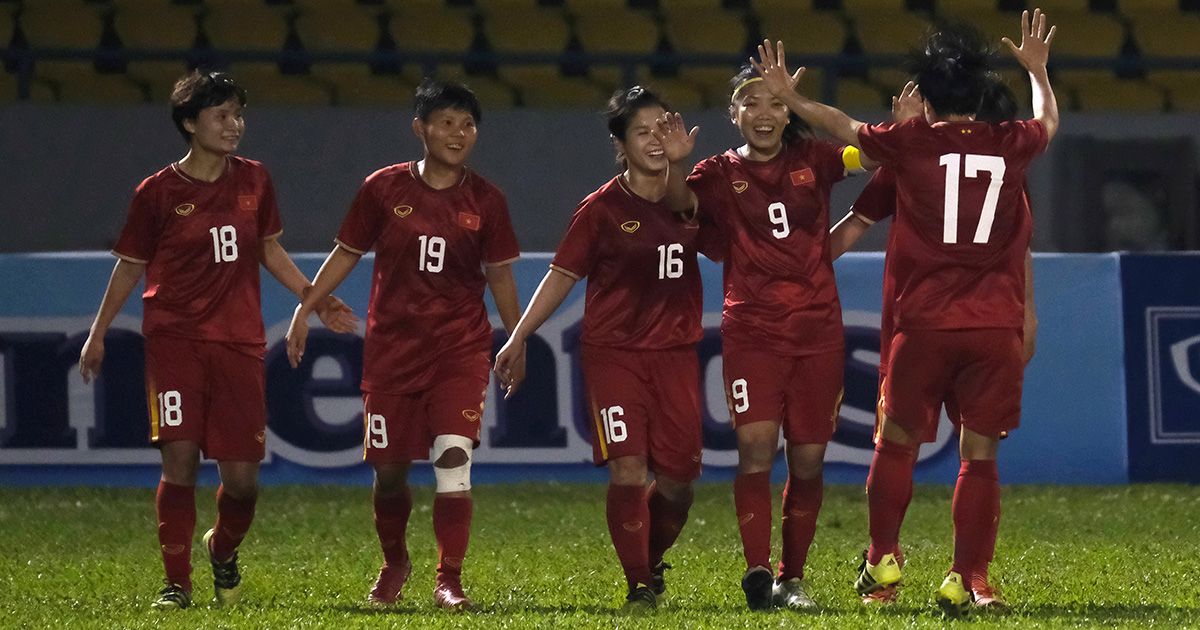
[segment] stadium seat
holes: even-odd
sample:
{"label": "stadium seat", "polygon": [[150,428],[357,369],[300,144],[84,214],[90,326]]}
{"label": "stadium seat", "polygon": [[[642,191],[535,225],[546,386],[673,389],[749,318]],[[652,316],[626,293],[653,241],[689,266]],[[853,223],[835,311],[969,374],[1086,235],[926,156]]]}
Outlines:
{"label": "stadium seat", "polygon": [[1117,0],[1118,11],[1126,16],[1135,16],[1142,12],[1163,13],[1178,13],[1181,5],[1180,0]]}
{"label": "stadium seat", "polygon": [[1002,71],[1001,75],[1004,81],[1013,92],[1019,108],[1020,116],[1027,116],[1031,111],[1032,106],[1031,99],[1031,86],[1028,73],[1022,70],[1012,69]]}
{"label": "stadium seat", "polygon": [[184,5],[170,4],[163,0],[155,2],[125,0],[114,3],[115,9],[115,27],[125,47],[132,49],[163,50],[185,50],[192,47],[196,39],[196,7]]}
{"label": "stadium seat", "polygon": [[865,52],[873,54],[904,54],[915,46],[930,25],[927,19],[918,14],[907,12],[884,13],[880,12],[860,14],[853,20],[859,40]]}
{"label": "stadium seat", "polygon": [[64,61],[38,60],[34,67],[34,82],[47,89],[39,91],[43,98],[47,96],[55,102],[78,103],[128,104],[143,102],[145,99],[143,91],[124,74],[101,74],[95,71],[92,63],[87,61]]}
{"label": "stadium seat", "polygon": [[688,65],[680,68],[678,78],[687,81],[693,85],[701,92],[714,108],[723,109],[727,107],[731,92],[730,81],[739,68],[732,66],[704,66]]}
{"label": "stadium seat", "polygon": [[546,64],[544,65],[522,65],[500,66],[500,79],[516,88],[522,106],[548,109],[577,108],[599,110],[609,94],[595,83],[587,78],[568,78],[560,76],[558,65]]}
{"label": "stadium seat", "polygon": [[841,0],[842,8],[843,12],[858,17],[879,13],[884,14],[890,14],[909,11],[909,4],[907,0]]}
{"label": "stadium seat", "polygon": [[[465,83],[478,97],[485,113],[490,109],[505,109],[513,107],[516,103],[517,92],[512,86],[497,78],[485,76],[468,75],[460,64],[438,64],[433,74],[438,78]],[[416,74],[414,83],[419,83],[424,74],[424,69],[415,67],[411,70],[406,67],[404,74],[412,80]]]}
{"label": "stadium seat", "polygon": [[663,77],[655,76],[647,69],[640,69],[638,77],[638,83],[654,90],[664,98],[673,109],[681,111],[695,111],[716,106],[720,101],[716,103],[710,100],[711,96],[705,93],[695,84],[687,80],[676,77]]}
{"label": "stadium seat", "polygon": [[1140,13],[1132,15],[1135,37],[1143,55],[1150,57],[1200,57],[1200,14],[1177,13]]}
{"label": "stadium seat", "polygon": [[457,11],[420,11],[410,8],[392,13],[390,21],[390,29],[400,49],[407,51],[452,52],[462,53],[468,50],[474,33],[469,14]]}
{"label": "stadium seat", "polygon": [[255,104],[292,105],[304,105],[313,106],[330,104],[332,97],[331,88],[312,76],[293,76],[281,74],[277,64],[268,62],[244,62],[232,64],[230,71],[248,91],[248,101]]}
{"label": "stadium seat", "polygon": [[1090,0],[1025,0],[1025,5],[1027,9],[1031,11],[1035,8],[1041,8],[1053,19],[1057,22],[1059,14],[1076,14],[1086,12],[1090,10]]}
{"label": "stadium seat", "polygon": [[356,63],[317,63],[312,66],[312,76],[323,84],[328,86],[332,94],[331,103],[336,106],[375,106],[408,107],[412,103],[415,85],[402,75],[375,75],[366,64]]}
{"label": "stadium seat", "polygon": [[792,11],[782,10],[759,14],[760,26],[764,37],[773,41],[782,40],[788,53],[799,53],[801,57],[789,57],[789,65],[793,66],[803,62],[803,54],[840,54],[845,42],[846,32],[843,19],[836,14],[828,12]]}
{"label": "stadium seat", "polygon": [[653,19],[644,12],[622,9],[599,9],[591,6],[587,9],[573,10],[569,13],[575,22],[577,32],[585,51],[593,53],[617,53],[646,54],[654,51],[659,39],[659,31]]}
{"label": "stadium seat", "polygon": [[99,44],[102,30],[101,15],[105,7],[86,3],[81,0],[64,0],[59,2],[30,2],[24,3],[19,22],[31,48],[78,48],[93,49]]}
{"label": "stadium seat", "polygon": [[1168,92],[1170,111],[1188,111],[1193,112],[1200,111],[1200,72],[1175,70],[1173,71],[1158,71],[1148,73],[1147,79],[1150,83],[1165,88]]}
{"label": "stadium seat", "polygon": [[[1072,14],[1060,12],[1052,15],[1052,22],[1063,25],[1057,32],[1053,44],[1052,55],[1073,55],[1107,57],[1117,56],[1124,40],[1124,29],[1116,19],[1108,15],[1081,13]],[[1019,31],[1019,21],[1015,30]]]}
{"label": "stadium seat", "polygon": [[909,75],[905,72],[899,69],[889,68],[876,68],[869,71],[869,81],[880,88],[885,94],[889,96],[889,101],[891,95],[898,95],[910,79]]}
{"label": "stadium seat", "polygon": [[205,5],[203,25],[214,48],[221,51],[280,51],[283,47],[287,33],[286,12],[296,10],[289,7],[269,6],[263,3],[234,0],[209,0]]}
{"label": "stadium seat", "polygon": [[890,94],[879,86],[865,80],[854,78],[841,77],[837,81],[835,106],[852,112],[865,110],[872,111],[882,109],[890,109]]}
{"label": "stadium seat", "polygon": [[677,53],[686,54],[721,54],[740,55],[745,49],[747,42],[747,33],[742,16],[731,12],[711,11],[701,16],[697,16],[695,6],[677,6],[672,3],[664,6],[663,11],[668,37]]}
{"label": "stadium seat", "polygon": [[484,26],[487,39],[497,53],[544,53],[559,54],[565,49],[569,35],[569,29],[561,11],[552,9],[522,8],[513,8],[502,10],[494,9],[488,12]]}
{"label": "stadium seat", "polygon": [[184,61],[130,61],[127,66],[126,73],[129,79],[147,95],[151,101],[161,103],[168,102],[171,92],[176,81],[189,71]]}
{"label": "stadium seat", "polygon": [[380,38],[380,30],[375,12],[367,10],[351,3],[332,2],[327,5],[313,2],[298,8],[296,27],[301,40],[307,50],[321,52],[349,52],[366,53],[374,50]]}
{"label": "stadium seat", "polygon": [[1066,102],[1068,108],[1089,111],[1161,112],[1166,107],[1166,88],[1144,80],[1119,79],[1109,71],[1088,70],[1058,71],[1053,79],[1057,95],[1061,93],[1067,98],[1059,98],[1060,108]]}
{"label": "stadium seat", "polygon": [[16,9],[13,5],[0,4],[0,47],[7,48],[12,39],[14,20],[13,15]]}

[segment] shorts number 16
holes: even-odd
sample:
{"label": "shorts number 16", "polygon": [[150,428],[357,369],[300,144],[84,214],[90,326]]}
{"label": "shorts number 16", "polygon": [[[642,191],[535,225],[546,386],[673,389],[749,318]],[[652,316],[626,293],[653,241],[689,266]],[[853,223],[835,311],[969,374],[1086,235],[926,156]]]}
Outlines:
{"label": "shorts number 16", "polygon": [[613,406],[601,410],[601,414],[606,442],[611,444],[625,441],[628,437],[626,423],[621,419],[625,413],[622,406]]}

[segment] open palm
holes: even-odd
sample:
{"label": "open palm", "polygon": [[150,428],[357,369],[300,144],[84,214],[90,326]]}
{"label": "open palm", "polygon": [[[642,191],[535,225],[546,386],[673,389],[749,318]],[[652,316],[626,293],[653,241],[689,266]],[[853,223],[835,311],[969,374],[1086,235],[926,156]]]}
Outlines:
{"label": "open palm", "polygon": [[677,162],[686,158],[692,153],[699,128],[694,126],[689,132],[680,114],[669,112],[656,120],[657,128],[651,131],[656,139],[662,145],[665,157],[671,162]]}
{"label": "open palm", "polygon": [[1019,47],[1010,39],[1006,37],[1002,40],[1025,69],[1029,71],[1046,67],[1050,46],[1056,31],[1056,27],[1051,25],[1047,31],[1047,16],[1039,9],[1035,9],[1031,19],[1029,11],[1023,11],[1021,19],[1021,42]]}

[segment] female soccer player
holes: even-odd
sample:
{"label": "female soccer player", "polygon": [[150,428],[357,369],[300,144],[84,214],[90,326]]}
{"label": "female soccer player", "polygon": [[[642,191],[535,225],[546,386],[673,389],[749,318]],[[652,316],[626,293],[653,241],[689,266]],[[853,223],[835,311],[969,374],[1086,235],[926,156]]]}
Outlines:
{"label": "female soccer player", "polygon": [[[582,365],[594,424],[593,451],[596,465],[607,464],[611,478],[607,498],[607,522],[628,586],[626,610],[652,609],[665,589],[663,554],[672,546],[685,523],[692,500],[692,482],[699,476],[702,447],[699,393],[700,378],[695,344],[701,339],[702,292],[696,254],[708,232],[701,229],[692,212],[674,212],[663,202],[668,164],[661,143],[652,135],[656,119],[668,110],[662,98],[639,85],[611,97],[606,114],[609,132],[624,171],[581,201],[549,270],[509,341],[497,356],[496,371],[503,384],[518,381],[515,369],[523,359],[526,340],[552,315],[578,280],[588,278],[582,338]],[[648,472],[654,472],[654,482],[647,488]]]}
{"label": "female soccer player", "polygon": [[[217,460],[221,481],[217,494],[217,520],[203,538],[213,570],[216,601],[233,604],[240,594],[237,548],[253,521],[257,495],[257,473],[264,451],[266,420],[263,359],[265,351],[258,268],[260,264],[298,297],[312,288],[277,240],[282,231],[273,187],[267,170],[258,162],[233,155],[245,131],[246,92],[227,73],[190,73],[175,84],[171,98],[173,122],[189,146],[187,155],[146,179],[137,187],[125,226],[113,251],[118,260],[80,357],[80,371],[86,383],[98,375],[103,361],[105,332],[145,272],[143,327],[151,442],[161,450],[162,474],[157,495],[158,532],[167,583],[153,604],[157,608],[188,608],[192,599],[190,552],[196,516],[194,489],[200,454]],[[326,297],[316,302],[322,322],[337,332],[352,332],[357,320],[337,298]]]}
{"label": "female soccer player", "polygon": [[[302,359],[308,330],[306,320],[320,300],[340,284],[369,249],[376,251],[364,353],[363,380],[365,459],[374,467],[374,520],[385,560],[368,600],[375,605],[396,603],[412,568],[404,538],[412,505],[407,478],[412,461],[432,457],[436,481],[433,522],[439,553],[434,599],[439,608],[466,610],[473,605],[463,592],[461,573],[468,544],[472,511],[470,476],[471,453],[480,440],[480,423],[489,376],[492,330],[482,297],[485,285],[489,287],[506,330],[512,331],[520,311],[510,264],[520,256],[504,196],[499,189],[465,166],[476,142],[481,110],[475,94],[462,84],[428,80],[417,88],[412,132],[424,143],[423,159],[387,166],[366,177],[342,225],[333,248],[314,281],[314,289],[297,307],[288,332],[288,354],[293,367]],[[518,361],[512,368],[519,377],[525,365]]]}
{"label": "female soccer player", "polygon": [[[734,497],[747,568],[741,581],[748,607],[755,610],[778,606],[801,608],[815,606],[802,581],[807,553],[813,539],[823,493],[822,469],[826,445],[833,436],[843,392],[844,342],[840,307],[829,250],[829,196],[832,185],[862,167],[857,150],[812,139],[808,126],[795,117],[781,100],[767,91],[762,77],[749,65],[733,77],[730,116],[746,142],[740,148],[703,160],[684,180],[697,129],[687,132],[679,114],[665,116],[657,129],[670,163],[667,202],[675,211],[695,211],[718,226],[727,247],[724,277],[725,298],[722,326],[725,391],[737,436],[739,457]],[[781,425],[787,445],[788,477],[783,506],[783,549],[777,578],[770,567],[772,517],[770,473],[778,448]]]}
{"label": "female soccer player", "polygon": [[955,524],[954,563],[936,594],[937,602],[949,616],[963,615],[972,604],[971,576],[985,572],[999,514],[999,485],[995,459],[1001,434],[1019,425],[1025,255],[1032,228],[1023,193],[1024,176],[1033,158],[1043,152],[1058,128],[1058,111],[1045,66],[1055,30],[1039,10],[1022,13],[1022,45],[1003,40],[1029,74],[1033,85],[1034,120],[997,124],[974,120],[991,69],[992,53],[979,35],[964,27],[949,27],[931,34],[916,61],[916,76],[925,100],[926,121],[871,126],[801,96],[793,88],[803,69],[789,75],[781,42],[773,49],[767,41],[758,50],[765,83],[810,123],[838,138],[853,143],[896,173],[898,206],[889,256],[897,298],[881,431],[868,482],[871,545],[856,586],[862,595],[900,581],[900,567],[894,554],[907,497],[911,492],[913,449],[947,395],[957,400],[963,425],[960,447],[962,462],[952,510]]}

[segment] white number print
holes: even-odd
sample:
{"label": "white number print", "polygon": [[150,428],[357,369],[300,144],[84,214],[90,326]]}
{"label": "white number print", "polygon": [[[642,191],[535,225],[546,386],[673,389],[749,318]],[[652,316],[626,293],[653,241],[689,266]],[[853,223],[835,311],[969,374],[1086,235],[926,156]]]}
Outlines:
{"label": "white number print", "polygon": [[160,427],[167,426],[176,427],[181,425],[183,421],[181,403],[182,405],[181,393],[175,390],[170,391],[162,392],[157,395]]}
{"label": "white number print", "polygon": [[374,448],[387,448],[388,444],[387,428],[385,417],[379,414],[369,414],[368,419],[368,431],[369,445]]}
{"label": "white number print", "polygon": [[626,423],[622,420],[624,411],[622,406],[614,406],[600,410],[601,414],[605,437],[606,442],[610,444],[622,442],[626,440],[628,436]]}
{"label": "white number print", "polygon": [[737,379],[731,382],[731,395],[735,404],[733,408],[734,412],[739,413],[743,413],[747,411],[750,406],[747,383],[746,379]]}
{"label": "white number print", "polygon": [[446,242],[444,238],[437,236],[431,236],[421,235],[419,238],[421,251],[419,262],[419,270],[434,273],[438,273],[443,270],[446,246]]}
{"label": "white number print", "polygon": [[219,227],[212,227],[209,231],[212,238],[214,253],[214,263],[231,262],[236,261],[238,257],[237,235],[235,227],[231,225],[226,225]]}
{"label": "white number print", "polygon": [[661,245],[657,248],[659,255],[658,279],[674,279],[682,277],[684,269],[683,261],[680,257],[684,250],[682,245],[677,243],[673,243],[669,245]]}
{"label": "white number print", "polygon": [[790,226],[788,220],[786,208],[782,202],[774,202],[768,206],[769,216],[771,223],[777,227],[772,229],[772,234],[775,238],[780,239],[786,238],[790,233]]}
{"label": "white number print", "polygon": [[943,242],[947,244],[957,244],[958,221],[961,171],[965,165],[965,177],[977,178],[982,170],[990,173],[990,181],[985,197],[979,223],[976,229],[973,242],[977,244],[986,244],[990,237],[1006,167],[1004,159],[998,156],[948,153],[940,156],[939,164],[946,168],[944,208]]}

